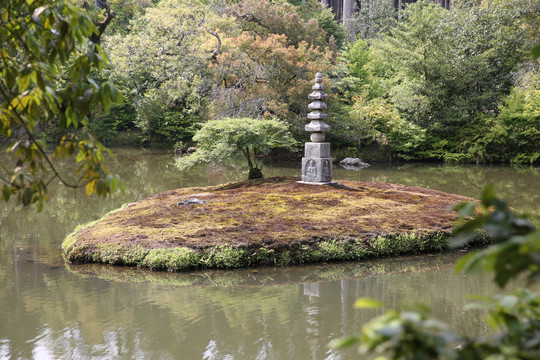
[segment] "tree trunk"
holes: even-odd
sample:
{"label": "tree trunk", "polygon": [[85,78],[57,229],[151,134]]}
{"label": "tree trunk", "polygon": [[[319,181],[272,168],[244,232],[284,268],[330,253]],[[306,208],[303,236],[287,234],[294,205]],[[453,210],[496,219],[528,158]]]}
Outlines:
{"label": "tree trunk", "polygon": [[249,169],[253,169],[254,167],[252,161],[250,157],[250,153],[249,148],[244,148],[246,149],[242,149],[243,152],[247,160]]}
{"label": "tree trunk", "polygon": [[352,0],[344,0],[343,3],[343,24],[349,18],[353,16],[354,12],[354,1]]}

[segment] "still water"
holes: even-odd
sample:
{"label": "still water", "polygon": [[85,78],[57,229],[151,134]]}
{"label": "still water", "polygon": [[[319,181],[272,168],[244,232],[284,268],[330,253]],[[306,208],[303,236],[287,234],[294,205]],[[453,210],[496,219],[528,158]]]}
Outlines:
{"label": "still water", "polygon": [[[353,332],[372,317],[390,308],[409,308],[417,302],[425,302],[431,306],[436,317],[445,321],[456,331],[463,334],[484,334],[490,331],[481,312],[464,310],[468,294],[495,294],[497,290],[486,275],[475,276],[455,275],[452,268],[457,254],[390,259],[363,263],[323,264],[306,267],[247,269],[231,271],[201,271],[182,274],[154,273],[138,269],[91,265],[66,265],[58,248],[63,239],[76,225],[96,219],[127,202],[140,200],[158,192],[180,187],[212,185],[245,178],[245,169],[240,166],[201,167],[184,174],[175,169],[172,155],[164,152],[136,150],[116,150],[118,162],[109,166],[125,180],[126,192],[105,200],[87,198],[83,192],[59,187],[52,189],[52,199],[38,215],[34,209],[21,209],[0,202],[0,359],[273,359],[358,359],[354,351],[336,352],[326,347],[330,340]],[[540,172],[531,168],[442,165],[374,165],[359,172],[335,168],[334,179],[392,182],[426,187],[476,197],[486,183],[494,183],[499,195],[521,212],[529,213],[536,224],[540,222]],[[354,299],[366,296],[379,299],[387,305],[382,310],[358,311],[353,309]],[[298,164],[273,164],[265,170],[265,176],[298,175]]]}

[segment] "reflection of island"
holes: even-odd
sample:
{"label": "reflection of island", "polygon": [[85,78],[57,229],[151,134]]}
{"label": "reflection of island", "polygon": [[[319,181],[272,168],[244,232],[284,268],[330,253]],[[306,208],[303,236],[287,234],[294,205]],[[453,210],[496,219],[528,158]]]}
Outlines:
{"label": "reflection of island", "polygon": [[348,170],[359,171],[361,169],[365,169],[363,168],[352,165],[348,165],[340,164],[340,165],[343,169]]}
{"label": "reflection of island", "polygon": [[[184,358],[198,359],[210,354],[216,358],[256,358],[260,356],[279,359],[292,358],[322,359],[328,356],[326,345],[329,339],[356,332],[361,324],[390,308],[407,307],[420,300],[430,304],[436,317],[450,322],[459,333],[483,333],[487,331],[480,312],[462,312],[467,301],[464,296],[472,286],[481,294],[493,293],[491,282],[478,277],[455,275],[451,268],[457,254],[441,256],[402,258],[354,264],[339,264],[284,268],[261,268],[256,272],[247,269],[230,271],[205,271],[182,274],[161,273],[116,267],[89,265],[70,266],[70,270],[84,277],[63,277],[59,283],[48,283],[50,293],[55,293],[55,305],[42,307],[42,320],[50,330],[38,335],[55,356],[62,358],[62,352],[79,352],[81,356],[148,357],[177,358],[181,353]],[[358,311],[352,306],[358,297],[370,297],[382,300],[388,306],[379,310]],[[197,278],[200,286],[186,286],[190,278]],[[30,292],[25,298],[26,306],[35,302]],[[114,292],[114,301],[102,295],[104,289],[109,293]],[[112,279],[116,281],[96,281],[95,277]],[[341,354],[341,359],[349,359],[346,355]],[[141,285],[138,281],[150,282]]]}
{"label": "reflection of island", "polygon": [[149,283],[168,286],[200,286],[204,287],[221,286],[231,287],[238,286],[252,286],[256,287],[265,285],[280,286],[286,285],[312,283],[342,279],[349,279],[386,274],[397,274],[445,269],[451,269],[456,258],[463,253],[457,252],[433,256],[419,255],[388,259],[382,259],[360,262],[337,264],[325,264],[288,267],[261,267],[256,270],[250,269],[239,269],[226,271],[220,270],[204,270],[174,273],[153,271],[132,267],[122,267],[97,264],[67,264],[67,270],[84,277],[95,277],[103,279],[129,283]]}

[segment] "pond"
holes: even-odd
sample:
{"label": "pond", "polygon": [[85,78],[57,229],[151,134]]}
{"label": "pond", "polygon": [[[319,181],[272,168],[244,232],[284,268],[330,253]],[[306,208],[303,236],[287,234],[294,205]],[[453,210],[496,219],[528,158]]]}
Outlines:
{"label": "pond", "polygon": [[[115,151],[118,162],[110,165],[125,181],[127,191],[107,199],[88,199],[83,192],[59,187],[52,188],[52,199],[39,214],[33,209],[22,209],[0,202],[0,359],[160,358],[165,359],[357,359],[355,352],[336,352],[326,347],[330,340],[355,331],[365,322],[386,309],[411,307],[415,302],[424,302],[431,306],[436,317],[449,323],[455,331],[467,334],[484,334],[490,331],[480,311],[464,311],[468,293],[493,295],[497,290],[486,275],[470,276],[453,273],[453,263],[459,254],[433,254],[360,263],[322,264],[304,267],[245,269],[230,271],[196,271],[183,274],[155,273],[137,269],[94,265],[66,265],[59,249],[62,239],[78,225],[96,219],[127,202],[132,202],[169,189],[191,186],[204,186],[245,179],[246,171],[241,165],[218,167],[200,167],[183,174],[174,168],[172,154],[164,152],[120,149]],[[531,168],[523,168],[428,164],[408,164],[404,165],[372,164],[371,168],[354,171],[335,168],[334,179],[392,182],[425,187],[476,197],[487,182],[495,184],[498,194],[519,211],[529,213],[538,226],[540,217],[540,172]],[[266,176],[299,176],[299,165],[295,163],[275,163],[264,170]],[[357,311],[352,307],[357,297],[374,297],[386,303],[384,310]]]}

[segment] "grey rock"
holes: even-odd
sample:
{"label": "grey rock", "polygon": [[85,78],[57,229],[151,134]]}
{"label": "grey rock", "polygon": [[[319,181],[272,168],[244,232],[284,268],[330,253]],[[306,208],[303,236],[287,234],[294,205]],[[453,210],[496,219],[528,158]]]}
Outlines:
{"label": "grey rock", "polygon": [[360,168],[366,168],[370,166],[368,163],[361,162],[358,158],[346,158],[340,161],[340,165],[344,166],[354,166]]}
{"label": "grey rock", "polygon": [[177,206],[180,206],[194,204],[202,204],[206,203],[206,201],[195,198],[189,198],[191,199],[186,199],[188,200],[178,202]]}

